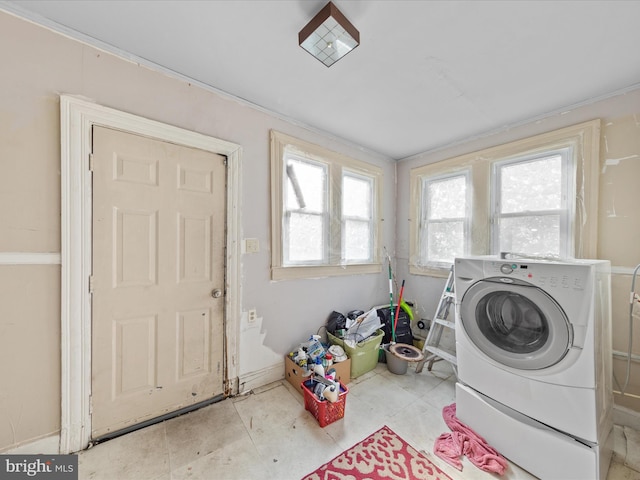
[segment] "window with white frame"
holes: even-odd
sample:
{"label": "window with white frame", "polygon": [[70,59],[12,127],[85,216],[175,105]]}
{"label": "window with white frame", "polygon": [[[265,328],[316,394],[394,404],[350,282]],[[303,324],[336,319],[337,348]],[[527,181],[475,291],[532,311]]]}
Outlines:
{"label": "window with white frame", "polygon": [[422,211],[419,238],[420,263],[426,266],[445,267],[453,262],[454,258],[465,254],[468,250],[468,232],[470,216],[467,197],[468,171],[464,172],[422,179],[421,192],[421,207]]}
{"label": "window with white frame", "polygon": [[[597,223],[598,163],[600,120],[585,123],[412,169],[411,174],[410,272],[414,274],[445,275],[456,256],[496,254],[504,252],[534,256],[565,258],[591,258],[596,257]],[[468,214],[458,217],[451,213],[439,214],[443,206],[456,204],[450,199],[452,182],[462,182],[461,171],[467,175],[465,184]],[[464,229],[458,222],[467,219],[469,225]],[[458,195],[458,202],[463,205],[463,195]]]}
{"label": "window with white frame", "polygon": [[380,272],[381,268],[378,256],[380,227],[380,197],[381,169],[278,132],[271,131],[272,203],[272,279],[280,279]]}
{"label": "window with white frame", "polygon": [[570,227],[572,217],[575,182],[573,176],[575,169],[569,168],[572,157],[570,147],[558,150],[545,152],[537,155],[495,162],[493,166],[492,178],[493,182],[491,192],[493,197],[491,217],[492,233],[492,253],[505,252],[542,256],[568,257],[572,253],[573,237]]}

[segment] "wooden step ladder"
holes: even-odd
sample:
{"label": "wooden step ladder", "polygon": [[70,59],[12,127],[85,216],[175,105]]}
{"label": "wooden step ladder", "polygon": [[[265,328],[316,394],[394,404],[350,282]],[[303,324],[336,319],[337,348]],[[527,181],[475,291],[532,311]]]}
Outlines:
{"label": "wooden step ladder", "polygon": [[437,307],[426,339],[422,350],[425,356],[423,360],[417,363],[416,368],[416,373],[420,373],[425,363],[428,363],[428,370],[431,371],[434,362],[444,360],[450,363],[457,376],[457,361],[454,347],[453,351],[444,349],[440,344],[443,333],[447,328],[453,333],[455,338],[455,319],[449,320],[450,308],[453,303],[455,309],[454,275],[453,265],[450,271]]}

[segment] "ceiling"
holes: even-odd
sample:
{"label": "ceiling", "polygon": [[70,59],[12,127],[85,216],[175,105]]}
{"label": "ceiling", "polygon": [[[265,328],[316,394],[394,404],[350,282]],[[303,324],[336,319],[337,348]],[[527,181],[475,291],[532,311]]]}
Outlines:
{"label": "ceiling", "polygon": [[360,46],[328,69],[299,46],[297,34],[325,4],[327,0],[186,0],[142,1],[17,0],[0,2],[0,7],[53,27],[85,41],[180,74],[283,116],[396,160],[497,131],[640,85],[640,27],[640,0],[612,1],[502,1],[334,0],[335,4],[360,32]]}

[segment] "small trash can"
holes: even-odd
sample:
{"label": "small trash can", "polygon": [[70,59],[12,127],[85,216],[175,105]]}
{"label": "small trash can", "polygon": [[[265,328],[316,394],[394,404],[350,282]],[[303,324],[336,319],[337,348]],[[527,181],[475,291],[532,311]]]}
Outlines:
{"label": "small trash can", "polygon": [[399,375],[404,375],[407,371],[409,362],[417,362],[424,359],[424,354],[416,346],[400,343],[385,345],[384,348],[388,370],[392,373]]}

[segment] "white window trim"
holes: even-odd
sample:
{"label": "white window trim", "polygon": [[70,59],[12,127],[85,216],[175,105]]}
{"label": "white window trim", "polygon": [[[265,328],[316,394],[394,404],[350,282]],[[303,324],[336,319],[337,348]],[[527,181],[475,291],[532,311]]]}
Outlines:
{"label": "white window trim", "polygon": [[[271,280],[279,280],[326,277],[331,276],[380,273],[382,269],[380,250],[380,244],[382,220],[382,170],[377,166],[357,160],[285,134],[272,130],[270,134],[271,150],[271,248]],[[375,204],[373,214],[375,227],[373,235],[373,251],[374,259],[372,263],[354,263],[346,264],[340,263],[340,256],[341,245],[339,240],[336,246],[331,246],[330,256],[332,264],[326,265],[283,266],[282,220],[284,197],[284,164],[283,160],[287,146],[293,147],[304,156],[322,159],[330,163],[338,164],[344,169],[373,179]],[[329,173],[329,210],[332,223],[341,217],[340,205],[336,205],[332,200],[335,194],[334,189],[341,189],[341,178],[333,178],[335,171]]]}
{"label": "white window trim", "polygon": [[447,268],[438,269],[421,266],[418,261],[421,186],[422,178],[458,172],[466,168],[471,169],[472,220],[470,250],[469,255],[485,255],[491,252],[490,211],[491,172],[493,163],[510,158],[565,148],[572,148],[576,169],[576,197],[574,213],[574,222],[571,226],[574,232],[574,258],[597,258],[597,221],[600,137],[601,121],[597,119],[590,121],[542,134],[415,168],[410,171],[411,192],[410,245],[409,270],[411,274],[444,277],[449,273]]}

